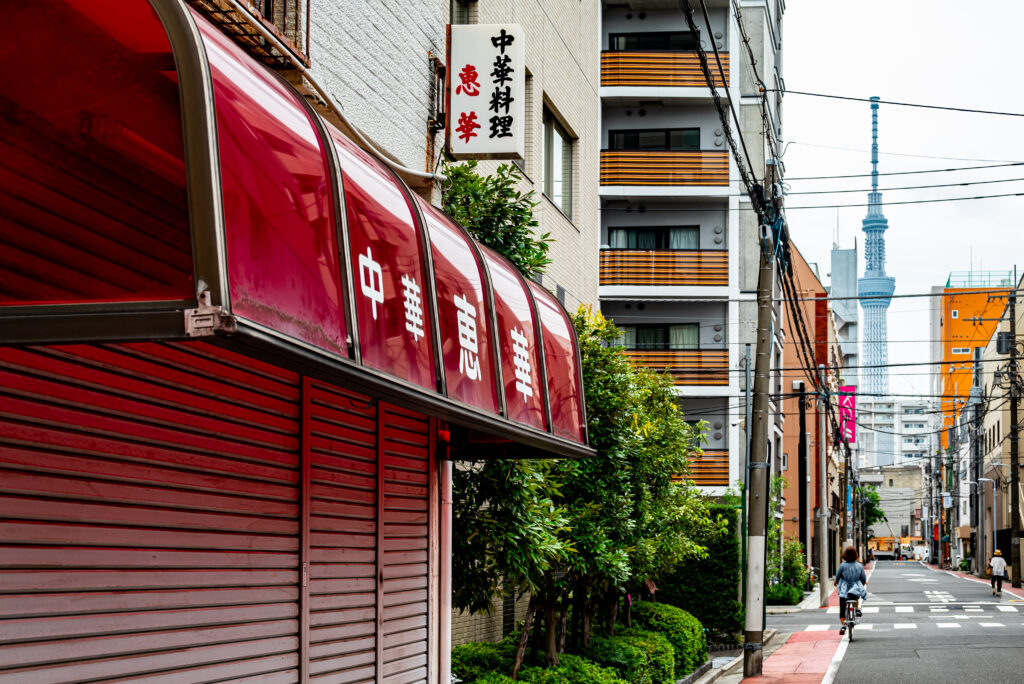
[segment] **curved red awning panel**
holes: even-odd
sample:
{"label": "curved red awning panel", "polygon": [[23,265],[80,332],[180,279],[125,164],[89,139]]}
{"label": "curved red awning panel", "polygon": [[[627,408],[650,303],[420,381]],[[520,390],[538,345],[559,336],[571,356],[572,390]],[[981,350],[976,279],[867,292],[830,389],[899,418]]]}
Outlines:
{"label": "curved red awning panel", "polygon": [[424,218],[431,245],[432,258],[447,396],[492,413],[498,413],[499,409],[496,387],[494,352],[489,322],[487,295],[484,276],[468,237],[444,214],[416,196],[416,201]]}
{"label": "curved red awning panel", "polygon": [[339,355],[348,356],[338,249],[329,165],[315,126],[293,88],[248,57],[237,45],[193,10],[208,56],[214,89],[229,287],[232,313]]}
{"label": "curved red awning panel", "polygon": [[0,109],[3,113],[0,131],[0,306],[191,300],[195,297],[178,76],[168,37],[147,0],[126,0],[113,11],[108,2],[38,0],[4,4],[3,18],[9,34],[0,46]]}
{"label": "curved red awning panel", "polygon": [[436,380],[432,323],[430,319],[420,230],[406,196],[395,176],[382,164],[332,128],[332,135],[341,165],[351,257],[350,264],[354,282],[353,288],[362,362],[424,388],[436,390]]}
{"label": "curved red awning panel", "polygon": [[554,434],[579,442],[585,441],[578,347],[572,325],[560,303],[542,286],[529,282],[537,304],[538,314],[543,328],[548,390]]}
{"label": "curved red awning panel", "polygon": [[494,293],[507,414],[510,419],[547,432],[548,427],[545,412],[544,387],[537,336],[540,327],[535,322],[529,295],[524,282],[510,263],[488,248],[481,247],[491,278]]}

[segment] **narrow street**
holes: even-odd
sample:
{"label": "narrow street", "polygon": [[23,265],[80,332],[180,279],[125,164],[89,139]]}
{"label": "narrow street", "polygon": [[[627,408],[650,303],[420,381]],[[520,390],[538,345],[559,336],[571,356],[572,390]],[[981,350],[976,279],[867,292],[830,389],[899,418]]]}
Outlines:
{"label": "narrow street", "polygon": [[[862,622],[855,628],[854,641],[838,651],[842,658],[834,682],[918,682],[1013,681],[1020,677],[1020,662],[1012,649],[1019,649],[1024,630],[1024,602],[1004,589],[1001,599],[991,595],[989,584],[942,572],[922,563],[881,561],[876,563],[868,584],[869,597],[864,606]],[[832,606],[827,609],[807,610],[791,614],[768,616],[768,626],[784,633],[838,630],[838,607]]]}

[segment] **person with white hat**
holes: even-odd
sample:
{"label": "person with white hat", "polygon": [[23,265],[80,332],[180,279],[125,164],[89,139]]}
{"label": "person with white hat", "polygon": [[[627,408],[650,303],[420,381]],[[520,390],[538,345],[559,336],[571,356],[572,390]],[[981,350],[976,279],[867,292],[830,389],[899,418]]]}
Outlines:
{"label": "person with white hat", "polygon": [[1001,596],[1002,585],[1003,579],[1009,579],[1006,574],[1006,570],[1007,564],[999,549],[996,549],[992,558],[989,563],[989,567],[991,571],[991,582],[993,595]]}

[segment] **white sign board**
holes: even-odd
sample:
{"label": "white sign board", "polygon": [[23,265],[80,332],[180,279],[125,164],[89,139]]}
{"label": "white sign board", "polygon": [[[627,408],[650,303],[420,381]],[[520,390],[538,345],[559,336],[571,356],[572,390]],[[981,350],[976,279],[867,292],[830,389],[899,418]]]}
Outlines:
{"label": "white sign board", "polygon": [[456,159],[520,159],[525,157],[525,40],[522,28],[518,24],[448,25],[447,100],[447,145],[449,153]]}

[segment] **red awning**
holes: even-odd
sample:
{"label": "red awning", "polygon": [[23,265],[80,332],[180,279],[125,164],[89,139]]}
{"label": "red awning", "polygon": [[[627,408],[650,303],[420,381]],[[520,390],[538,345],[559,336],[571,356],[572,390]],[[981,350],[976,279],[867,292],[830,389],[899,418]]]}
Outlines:
{"label": "red awning", "polygon": [[588,455],[578,345],[567,313],[545,289],[524,280],[506,260],[474,242],[460,225],[410,191],[391,169],[328,124],[281,77],[256,62],[204,18],[175,0],[96,3],[83,0],[45,0],[13,9],[14,39],[0,48],[0,55],[34,65],[32,70],[0,73],[0,100],[7,122],[2,138],[6,192],[0,200],[0,341],[10,343],[168,339],[211,334],[230,344],[251,343],[279,358],[293,357],[350,380],[365,391],[419,403],[421,409],[481,431],[564,455]]}

